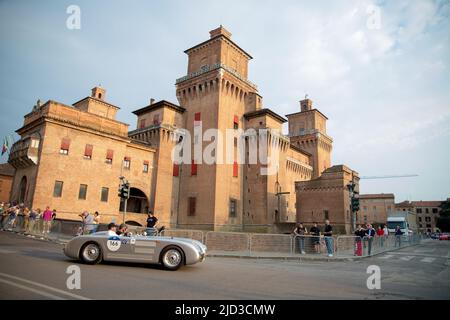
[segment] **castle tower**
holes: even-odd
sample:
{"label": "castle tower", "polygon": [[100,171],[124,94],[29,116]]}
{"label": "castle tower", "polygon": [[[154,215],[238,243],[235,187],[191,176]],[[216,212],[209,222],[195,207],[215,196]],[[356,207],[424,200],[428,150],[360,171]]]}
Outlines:
{"label": "castle tower", "polygon": [[327,117],[318,110],[312,107],[313,101],[305,97],[305,99],[300,101],[300,112],[292,114],[286,115],[289,122],[289,136],[292,144],[304,150],[312,155],[313,178],[319,177],[323,171],[330,167],[331,165],[332,138],[327,135],[326,128]]}
{"label": "castle tower", "polygon": [[[260,108],[261,98],[257,93],[257,87],[247,80],[248,70],[248,62],[252,57],[231,40],[231,33],[221,26],[211,31],[209,39],[185,51],[188,56],[187,76],[176,80],[176,92],[179,103],[186,111],[184,115],[185,127],[191,134],[193,151],[195,140],[202,144],[202,150],[212,142],[201,142],[202,136],[194,136],[194,129],[201,125],[203,134],[207,129],[218,129],[225,136],[226,129],[233,129],[244,128],[244,113]],[[224,155],[223,164],[203,164],[201,159],[194,159],[193,163],[181,165],[180,176],[179,225],[198,225],[198,228],[232,229],[238,229],[242,222],[242,199],[243,167],[234,163],[225,163],[225,144],[222,153]],[[237,145],[234,156],[237,160]]]}

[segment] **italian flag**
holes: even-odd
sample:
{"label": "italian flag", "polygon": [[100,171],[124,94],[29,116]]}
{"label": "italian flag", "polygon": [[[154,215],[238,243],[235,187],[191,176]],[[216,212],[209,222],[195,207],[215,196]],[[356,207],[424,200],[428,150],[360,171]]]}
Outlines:
{"label": "italian flag", "polygon": [[9,147],[9,143],[7,139],[6,138],[5,136],[2,148],[2,152],[1,154],[2,156],[8,151]]}

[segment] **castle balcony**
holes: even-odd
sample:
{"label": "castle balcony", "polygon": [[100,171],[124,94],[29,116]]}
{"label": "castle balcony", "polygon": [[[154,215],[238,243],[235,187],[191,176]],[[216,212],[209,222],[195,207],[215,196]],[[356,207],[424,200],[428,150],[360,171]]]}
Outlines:
{"label": "castle balcony", "polygon": [[8,163],[12,165],[15,169],[24,168],[34,165],[37,165],[38,161],[38,157],[39,139],[38,139],[32,137],[28,137],[15,142],[11,148],[9,156]]}

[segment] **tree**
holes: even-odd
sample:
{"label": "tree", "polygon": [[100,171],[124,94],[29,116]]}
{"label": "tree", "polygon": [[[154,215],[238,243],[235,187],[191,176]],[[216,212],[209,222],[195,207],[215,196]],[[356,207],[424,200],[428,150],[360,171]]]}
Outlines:
{"label": "tree", "polygon": [[449,232],[450,230],[450,200],[446,200],[448,201],[443,201],[440,206],[441,210],[437,222],[436,226],[442,231],[440,232]]}

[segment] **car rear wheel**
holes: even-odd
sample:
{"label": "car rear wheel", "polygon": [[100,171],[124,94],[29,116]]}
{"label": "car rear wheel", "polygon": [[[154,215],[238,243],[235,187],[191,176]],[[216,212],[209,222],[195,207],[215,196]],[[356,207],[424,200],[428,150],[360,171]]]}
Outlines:
{"label": "car rear wheel", "polygon": [[102,258],[102,252],[100,247],[97,243],[89,242],[91,243],[87,243],[82,247],[80,255],[83,262],[87,264],[97,264],[101,262]]}
{"label": "car rear wheel", "polygon": [[163,250],[163,251],[161,255],[161,262],[164,267],[169,270],[174,271],[179,269],[182,265],[184,261],[184,255],[182,250],[177,247],[168,247]]}

